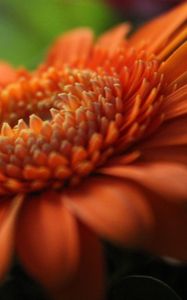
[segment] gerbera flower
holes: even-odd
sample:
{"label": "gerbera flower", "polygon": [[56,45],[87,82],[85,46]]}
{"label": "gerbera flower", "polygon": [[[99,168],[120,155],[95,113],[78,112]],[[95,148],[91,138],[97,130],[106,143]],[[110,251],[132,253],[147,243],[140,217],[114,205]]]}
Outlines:
{"label": "gerbera flower", "polygon": [[183,260],[187,260],[187,73],[187,49],[186,36],[187,3],[146,25],[128,39],[123,38],[128,34],[129,25],[123,24],[106,33],[93,44],[93,35],[90,29],[78,29],[59,38],[52,47],[45,62],[33,74],[23,70],[15,71],[9,66],[2,65],[0,101],[1,121],[0,152],[0,273],[2,279],[8,268],[14,249],[27,272],[42,283],[54,299],[103,299],[104,291],[104,263],[100,238],[108,239],[118,245],[129,247],[136,247],[161,255],[165,255]]}

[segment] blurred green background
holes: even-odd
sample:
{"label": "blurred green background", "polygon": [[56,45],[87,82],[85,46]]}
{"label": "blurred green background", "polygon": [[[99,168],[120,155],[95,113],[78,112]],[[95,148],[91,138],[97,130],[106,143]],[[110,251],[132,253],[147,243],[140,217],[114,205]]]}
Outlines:
{"label": "blurred green background", "polygon": [[41,60],[47,48],[57,35],[63,32],[78,26],[91,26],[97,34],[101,33],[105,29],[117,22],[117,15],[113,12],[111,7],[107,6],[102,0],[0,0],[0,59],[9,61],[11,63],[15,66],[24,65],[29,68],[34,68]]}

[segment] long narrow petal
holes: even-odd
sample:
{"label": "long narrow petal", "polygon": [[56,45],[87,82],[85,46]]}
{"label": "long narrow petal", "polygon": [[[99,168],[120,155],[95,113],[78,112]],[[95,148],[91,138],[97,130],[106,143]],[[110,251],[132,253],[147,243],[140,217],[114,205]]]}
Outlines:
{"label": "long narrow petal", "polygon": [[1,200],[0,205],[0,280],[2,280],[6,272],[9,267],[12,256],[14,252],[14,242],[16,226],[17,216],[23,200],[23,196],[19,195],[15,199],[11,199]]}
{"label": "long narrow petal", "polygon": [[167,84],[168,84],[175,80],[179,77],[184,73],[186,72],[187,68],[187,42],[186,42],[175,51],[161,66],[159,70],[160,72],[164,74],[164,78]]}
{"label": "long narrow petal", "polygon": [[139,144],[139,148],[151,148],[155,147],[166,146],[187,145],[187,120],[186,116],[182,117],[178,118],[177,118],[168,122],[163,124],[155,134],[151,137]]}
{"label": "long narrow petal", "polygon": [[181,5],[180,5],[162,16],[157,17],[157,18],[145,25],[141,28],[134,34],[132,36],[130,39],[130,43],[134,46],[142,45],[140,43],[145,42],[149,51],[154,52],[158,52],[164,48],[170,37],[174,35],[175,33],[178,34],[177,30],[179,29],[186,20],[187,18],[187,4],[185,3]]}
{"label": "long narrow petal", "polygon": [[88,58],[92,47],[93,41],[93,34],[91,30],[87,28],[79,28],[81,29],[76,29],[69,32],[59,37],[52,47],[48,54],[46,62],[49,65],[60,67],[64,64],[82,63],[83,62]]}
{"label": "long narrow petal", "polygon": [[100,177],[96,179],[90,179],[84,182],[82,186],[74,192],[70,191],[64,195],[65,205],[84,222],[87,224],[102,237],[113,241],[118,244],[129,245],[138,245],[142,243],[142,240],[145,240],[147,236],[147,232],[151,228],[152,220],[151,212],[147,206],[141,193],[128,183],[125,184],[125,182],[119,179],[103,177]]}
{"label": "long narrow petal", "polygon": [[[120,181],[120,185],[115,183],[119,182],[113,177],[111,180],[98,178],[95,182],[95,189],[98,189],[97,197],[93,198],[93,190],[87,183],[82,195],[70,193],[66,199],[70,209],[81,218],[102,236],[126,246],[135,246],[160,255],[166,255],[187,261],[187,242],[186,238],[187,232],[187,213],[186,202],[169,202],[163,197],[136,184],[131,183],[125,179]],[[134,193],[128,193],[128,189],[123,189],[123,186],[131,186]],[[119,205],[119,198],[123,204]],[[135,194],[140,196],[136,199]],[[92,197],[89,196],[91,193]]]}
{"label": "long narrow petal", "polygon": [[173,162],[182,164],[187,165],[187,145],[185,146],[171,146],[159,147],[144,149],[142,149],[142,154],[139,159],[139,162],[143,163],[150,162],[148,163],[155,162]]}
{"label": "long narrow petal", "polygon": [[158,57],[160,61],[166,60],[168,56],[169,57],[172,54],[174,50],[180,47],[187,39],[187,26],[185,25],[184,24],[184,28],[180,29],[179,27],[179,31],[180,32],[176,33],[176,37],[170,39],[172,40],[169,42],[168,43],[159,54]]}
{"label": "long narrow petal", "polygon": [[[165,99],[163,107],[163,111],[165,111],[165,119],[170,119],[178,117],[186,114],[187,115],[187,84],[182,87],[178,89],[174,92],[172,93]],[[186,117],[186,123],[187,121],[187,116]]]}
{"label": "long narrow petal", "polygon": [[178,89],[186,85],[187,85],[187,71],[185,71],[185,72],[172,82],[171,83],[167,88],[166,90],[166,94],[170,95],[169,94],[174,90],[172,90],[174,86],[177,86],[177,90]]}
{"label": "long narrow petal", "polygon": [[157,194],[169,200],[169,201],[173,200],[177,202],[181,201],[186,203],[187,195],[187,166],[181,164],[173,163],[160,162],[154,163],[138,165],[130,166],[121,166],[105,167],[100,170],[101,173],[107,175],[116,176],[120,178],[130,179],[153,191]]}
{"label": "long narrow petal", "polygon": [[44,286],[50,290],[54,290],[70,281],[76,270],[79,260],[79,244],[76,221],[62,205],[60,197],[57,193],[48,191],[50,192],[38,196],[34,196],[27,200],[21,212],[18,225],[16,246],[19,258],[27,271],[35,278],[41,282]]}
{"label": "long narrow petal", "polygon": [[63,291],[58,294],[53,296],[55,300],[62,300],[60,299],[69,300],[79,300],[77,299],[86,300],[104,300],[105,298],[104,293],[105,295],[105,287],[106,285],[104,268],[105,270],[103,253],[101,245],[98,239],[93,232],[92,232],[87,228],[81,224],[79,224],[80,243],[81,253],[79,268],[75,276],[70,284]]}

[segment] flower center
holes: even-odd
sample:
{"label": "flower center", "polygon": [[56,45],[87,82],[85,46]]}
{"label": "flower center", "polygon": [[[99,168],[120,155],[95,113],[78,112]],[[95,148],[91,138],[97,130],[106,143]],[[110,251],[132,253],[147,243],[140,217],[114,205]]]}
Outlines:
{"label": "flower center", "polygon": [[[146,75],[153,81],[148,83],[145,76],[142,82],[136,77],[127,90],[127,81],[132,79],[126,67],[120,74],[110,72],[106,74],[102,69],[96,71],[65,68],[61,71],[51,68],[43,72],[39,72],[33,75],[28,79],[21,79],[15,83],[9,85],[0,93],[1,124],[0,147],[0,194],[5,194],[21,192],[28,192],[42,189],[50,185],[56,188],[60,188],[64,185],[77,183],[83,177],[87,176],[114,154],[125,150],[135,141],[139,139],[148,131],[158,123],[157,113],[160,106],[161,100],[159,93],[161,77],[155,75],[155,71]],[[146,66],[142,66],[143,71],[147,72]],[[150,127],[150,119],[152,122]]]}

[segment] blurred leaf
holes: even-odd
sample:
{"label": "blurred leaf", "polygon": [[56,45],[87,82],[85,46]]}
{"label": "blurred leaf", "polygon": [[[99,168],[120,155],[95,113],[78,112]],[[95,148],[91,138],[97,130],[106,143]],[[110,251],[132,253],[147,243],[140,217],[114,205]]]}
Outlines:
{"label": "blurred leaf", "polygon": [[181,298],[174,292],[172,288],[171,288],[163,282],[162,281],[152,277],[146,276],[129,276],[119,280],[113,287],[110,294],[109,299],[110,300],[159,300],[157,299],[164,300],[181,300]]}
{"label": "blurred leaf", "polygon": [[0,55],[1,59],[7,60],[16,65],[25,64],[30,67],[39,62],[45,50],[55,37],[63,32],[75,27],[88,26],[92,27],[96,33],[99,33],[111,25],[114,21],[114,16],[112,12],[102,1],[92,0],[34,0],[30,1],[14,0],[0,0],[0,35],[1,39],[0,44]]}

